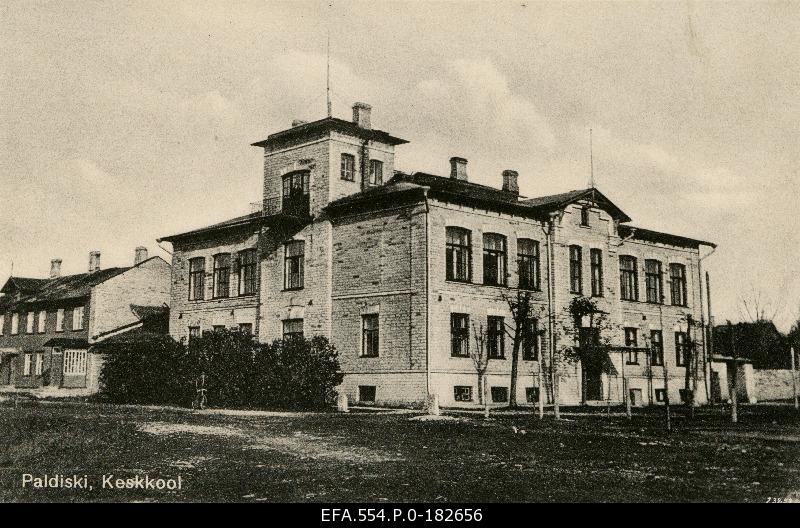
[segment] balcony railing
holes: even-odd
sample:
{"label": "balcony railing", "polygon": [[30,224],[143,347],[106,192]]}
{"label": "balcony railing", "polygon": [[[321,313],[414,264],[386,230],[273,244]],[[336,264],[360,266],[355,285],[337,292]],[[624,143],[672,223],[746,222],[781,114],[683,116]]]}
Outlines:
{"label": "balcony railing", "polygon": [[307,218],[310,214],[310,198],[308,194],[301,194],[300,193],[284,197],[276,197],[265,200],[263,206],[263,215],[268,216],[279,214],[283,214],[300,218]]}

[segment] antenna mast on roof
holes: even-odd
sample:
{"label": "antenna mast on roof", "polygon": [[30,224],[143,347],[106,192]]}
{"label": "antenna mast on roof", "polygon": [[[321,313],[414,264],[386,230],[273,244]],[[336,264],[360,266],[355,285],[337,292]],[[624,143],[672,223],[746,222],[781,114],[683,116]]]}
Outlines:
{"label": "antenna mast on roof", "polygon": [[331,101],[330,78],[330,29],[328,29],[327,44],[327,64],[326,85],[327,107],[327,116],[328,118],[332,117],[332,105]]}
{"label": "antenna mast on roof", "polygon": [[590,154],[590,170],[589,187],[593,190],[595,187],[593,167],[593,151],[592,132],[592,128],[589,128],[589,132]]}

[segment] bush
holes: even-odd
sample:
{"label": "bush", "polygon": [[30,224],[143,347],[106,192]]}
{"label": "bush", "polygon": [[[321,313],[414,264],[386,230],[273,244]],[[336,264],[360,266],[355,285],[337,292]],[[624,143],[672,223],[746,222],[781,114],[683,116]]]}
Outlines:
{"label": "bush", "polygon": [[154,335],[135,342],[116,342],[103,345],[100,350],[106,355],[100,377],[100,396],[116,403],[161,404],[186,404],[191,401],[193,389],[189,383],[189,376],[186,371],[187,361],[185,346],[166,335]]}
{"label": "bush", "polygon": [[207,333],[193,340],[188,347],[166,336],[133,343],[115,343],[105,345],[106,359],[101,376],[101,394],[113,402],[191,405],[196,396],[196,383],[204,373],[208,406],[240,408],[254,407],[304,409],[321,409],[335,400],[335,388],[342,381],[336,349],[325,337],[317,336],[310,339],[297,338],[265,344],[256,343],[248,334],[224,330]]}

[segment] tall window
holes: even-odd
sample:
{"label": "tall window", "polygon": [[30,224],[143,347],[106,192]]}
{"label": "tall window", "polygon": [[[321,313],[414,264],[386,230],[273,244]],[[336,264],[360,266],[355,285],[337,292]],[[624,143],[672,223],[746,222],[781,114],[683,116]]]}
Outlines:
{"label": "tall window", "polygon": [[581,294],[582,292],[582,249],[578,246],[569,246],[570,266],[570,293]]}
{"label": "tall window", "polygon": [[205,258],[201,257],[189,259],[189,300],[204,300],[205,282]]}
{"label": "tall window", "polygon": [[661,330],[651,330],[650,335],[651,363],[654,366],[661,366],[664,364],[663,345],[663,338]]}
{"label": "tall window", "polygon": [[194,340],[200,337],[200,327],[198,326],[189,326],[188,329],[188,344],[191,345]]}
{"label": "tall window", "polygon": [[43,372],[43,360],[44,354],[40,352],[35,354],[35,361],[34,374],[37,376],[41,376]]}
{"label": "tall window", "polygon": [[488,316],[487,335],[487,357],[493,359],[504,359],[504,339],[505,335],[504,318],[500,316]]}
{"label": "tall window", "polygon": [[4,314],[0,314],[0,336],[4,335],[4,330],[5,316]]}
{"label": "tall window", "polygon": [[355,181],[355,155],[343,153],[341,156],[341,179],[349,181]]}
{"label": "tall window", "polygon": [[300,172],[295,172],[283,176],[282,185],[282,197],[285,199],[300,195],[309,195],[309,179],[310,173],[307,171],[302,171]]}
{"label": "tall window", "polygon": [[581,226],[589,226],[589,208],[587,207],[582,207],[581,210]]}
{"label": "tall window", "polygon": [[248,249],[238,253],[238,295],[242,296],[255,294],[257,287],[257,276],[256,272],[257,258],[257,254],[255,249]]}
{"label": "tall window", "polygon": [[303,319],[288,319],[283,321],[283,339],[300,338],[304,338],[304,323]]}
{"label": "tall window", "polygon": [[688,347],[687,334],[684,332],[675,332],[676,365],[680,367],[686,367],[688,363]]}
{"label": "tall window", "polygon": [[11,319],[11,334],[14,335],[18,334],[19,330],[19,314],[17,313],[13,313]]}
{"label": "tall window", "polygon": [[471,279],[471,234],[469,230],[457,227],[446,227],[446,279],[454,281],[464,281],[469,282]]}
{"label": "tall window", "polygon": [[603,273],[602,250],[598,248],[591,248],[590,253],[591,279],[592,296],[597,297],[603,296]]}
{"label": "tall window", "polygon": [[506,239],[503,235],[492,233],[485,233],[483,237],[483,283],[491,285],[505,285],[507,272],[506,263]]}
{"label": "tall window", "polygon": [[367,314],[362,316],[362,342],[361,357],[378,357],[379,353],[379,314]]}
{"label": "tall window", "polygon": [[74,331],[78,331],[83,329],[84,312],[84,306],[79,306],[74,308],[72,313],[73,317],[72,330]]}
{"label": "tall window", "polygon": [[538,323],[538,319],[528,319],[523,327],[521,348],[523,353],[523,359],[531,361],[538,360],[539,354]]}
{"label": "tall window", "polygon": [[29,334],[33,334],[34,332],[35,316],[35,312],[31,311],[27,313],[26,318],[26,333]]}
{"label": "tall window", "polygon": [[31,374],[31,367],[33,354],[31,353],[25,353],[24,355],[23,372],[23,376],[30,376]]}
{"label": "tall window", "polygon": [[214,298],[225,298],[229,297],[230,283],[230,254],[225,253],[214,256],[213,290],[213,294]]}
{"label": "tall window", "polygon": [[451,313],[451,357],[469,357],[469,314]]}
{"label": "tall window", "polygon": [[56,316],[56,332],[62,332],[64,329],[65,310],[62,308],[58,308]]}
{"label": "tall window", "polygon": [[540,267],[539,242],[529,239],[520,238],[517,242],[518,246],[519,288],[531,290],[538,290],[540,287]]}
{"label": "tall window", "polygon": [[304,250],[305,242],[302,240],[293,240],[285,243],[284,288],[288,290],[296,289],[300,289],[304,287]]}
{"label": "tall window", "polygon": [[624,255],[619,257],[620,265],[620,295],[622,300],[627,300],[634,301],[638,300],[638,284],[637,261],[635,257]]}
{"label": "tall window", "polygon": [[670,264],[671,300],[671,304],[677,306],[687,306],[687,296],[686,275],[685,266],[681,264]]}
{"label": "tall window", "polygon": [[381,185],[383,182],[383,162],[379,160],[370,160],[369,183],[372,185]]}
{"label": "tall window", "polygon": [[45,333],[46,325],[46,321],[47,311],[42,309],[39,313],[38,320],[38,333]]}
{"label": "tall window", "polygon": [[638,364],[638,351],[634,348],[638,346],[638,328],[624,328],[625,336],[625,346],[634,349],[627,351],[627,364]]}
{"label": "tall window", "polygon": [[648,259],[645,262],[646,299],[648,303],[662,303],[662,265],[660,261]]}
{"label": "tall window", "polygon": [[81,375],[86,373],[86,366],[87,352],[84,350],[65,350],[63,358],[64,363],[63,368],[63,373],[66,375]]}

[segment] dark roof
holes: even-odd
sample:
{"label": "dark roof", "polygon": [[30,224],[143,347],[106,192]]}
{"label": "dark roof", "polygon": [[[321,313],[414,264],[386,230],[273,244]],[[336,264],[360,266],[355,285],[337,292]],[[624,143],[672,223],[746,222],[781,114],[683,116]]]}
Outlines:
{"label": "dark roof", "polygon": [[165,305],[151,306],[135,305],[131,303],[130,308],[132,312],[138,319],[142,320],[150,318],[163,316],[169,313],[169,307]]}
{"label": "dark roof", "polygon": [[50,279],[29,278],[17,277],[10,277],[9,279],[0,291],[4,292],[4,293],[8,291],[12,285],[19,291],[23,293],[35,292],[47,283]]}
{"label": "dark roof", "polygon": [[67,348],[86,349],[89,345],[88,340],[84,339],[56,338],[46,341],[43,346],[48,347],[58,347]]}
{"label": "dark roof", "polygon": [[340,212],[350,211],[356,208],[360,211],[365,210],[365,206],[375,207],[379,207],[385,204],[392,204],[405,203],[405,198],[416,199],[420,199],[424,197],[425,192],[428,188],[421,185],[401,181],[396,183],[372,187],[364,191],[343,197],[333,201],[328,204],[325,209],[328,212],[334,214]]}
{"label": "dark roof", "polygon": [[193,236],[236,227],[246,226],[251,224],[255,225],[263,217],[262,212],[258,211],[245,215],[239,216],[214,224],[193,230],[181,233],[158,238],[156,242],[167,241],[171,241],[175,239]]}
{"label": "dark roof", "polygon": [[621,222],[628,222],[632,219],[626,214],[602,193],[595,188],[585,188],[556,194],[522,200],[521,202],[537,209],[543,213],[547,213],[561,209],[567,205],[578,200],[587,199],[606,211],[615,219]]}
{"label": "dark roof", "polygon": [[[30,290],[14,304],[34,304],[83,298],[89,295],[92,287],[128,270],[131,267],[116,267],[101,270],[91,273],[74,274],[51,279],[23,279],[27,281],[37,280],[39,285],[36,290]],[[16,283],[19,278],[10,277],[3,289],[10,283]]]}
{"label": "dark roof", "polygon": [[365,129],[352,122],[333,117],[322,119],[297,126],[271,134],[267,139],[252,144],[252,146],[263,147],[279,146],[282,144],[308,140],[331,131],[335,131],[392,145],[408,143],[408,141],[395,137],[384,131],[373,129]]}
{"label": "dark roof", "polygon": [[470,196],[470,197],[491,202],[512,203],[518,203],[518,194],[504,191],[491,187],[467,181],[425,173],[417,172],[412,174],[396,173],[389,183],[396,182],[407,182],[428,187],[435,192],[442,192],[450,194],[461,194]]}
{"label": "dark roof", "polygon": [[692,248],[696,249],[703,245],[711,247],[717,247],[714,243],[682,236],[665,233],[638,227],[627,225],[619,225],[619,233],[622,238],[631,237],[632,239],[666,244],[675,246]]}

